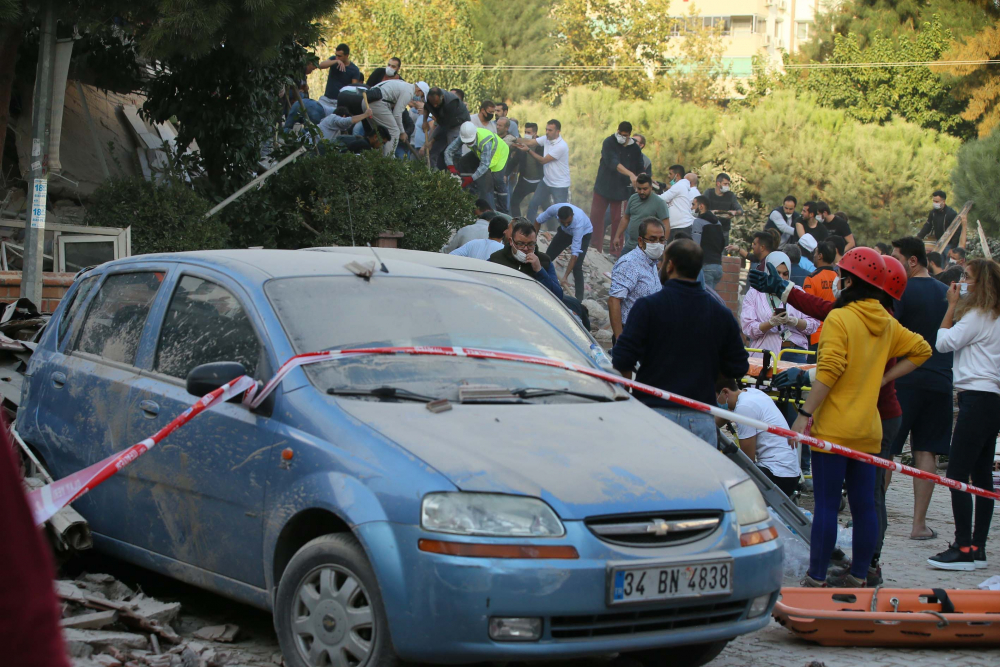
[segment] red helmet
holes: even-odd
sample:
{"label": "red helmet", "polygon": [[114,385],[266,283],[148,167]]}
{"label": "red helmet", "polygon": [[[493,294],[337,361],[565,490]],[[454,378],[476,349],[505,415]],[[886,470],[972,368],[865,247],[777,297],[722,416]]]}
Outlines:
{"label": "red helmet", "polygon": [[907,276],[905,268],[896,258],[889,255],[882,255],[885,266],[885,273],[883,289],[888,295],[897,300],[901,299],[907,283]]}
{"label": "red helmet", "polygon": [[882,290],[886,271],[884,259],[876,250],[866,247],[855,247],[844,255],[839,264],[840,268],[847,271],[858,278]]}

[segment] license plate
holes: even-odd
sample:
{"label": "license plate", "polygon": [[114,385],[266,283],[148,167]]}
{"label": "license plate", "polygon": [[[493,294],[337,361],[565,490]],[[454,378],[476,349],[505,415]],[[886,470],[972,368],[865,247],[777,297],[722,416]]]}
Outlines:
{"label": "license plate", "polygon": [[614,604],[696,597],[732,593],[732,560],[706,561],[686,564],[684,563],[646,567],[613,568],[610,575],[612,587],[610,604]]}

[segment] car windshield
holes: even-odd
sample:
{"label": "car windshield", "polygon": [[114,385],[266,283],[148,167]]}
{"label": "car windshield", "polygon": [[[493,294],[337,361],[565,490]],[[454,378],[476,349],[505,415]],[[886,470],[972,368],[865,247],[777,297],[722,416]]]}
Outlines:
{"label": "car windshield", "polygon": [[[264,289],[297,353],[360,347],[405,346],[469,347],[548,357],[588,366],[589,358],[538,314],[499,290],[482,284],[458,281],[375,275],[370,281],[342,276],[287,278],[269,281]],[[563,370],[510,362],[448,357],[376,356],[343,359],[305,367],[308,377],[320,390],[392,386],[454,400],[461,385],[485,385],[514,389],[525,387],[563,389],[615,396],[613,387],[605,382]]]}

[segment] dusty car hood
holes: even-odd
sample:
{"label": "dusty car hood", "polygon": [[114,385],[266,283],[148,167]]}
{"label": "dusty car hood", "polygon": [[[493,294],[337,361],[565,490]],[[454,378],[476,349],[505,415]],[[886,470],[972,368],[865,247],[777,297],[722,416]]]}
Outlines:
{"label": "dusty car hood", "polygon": [[460,489],[470,491],[512,493],[544,498],[563,519],[579,519],[598,515],[692,509],[731,509],[725,487],[746,475],[712,447],[635,400],[606,403],[510,405],[455,405],[451,411],[433,414],[420,404],[381,403],[361,400],[337,399],[340,407],[438,470]]}

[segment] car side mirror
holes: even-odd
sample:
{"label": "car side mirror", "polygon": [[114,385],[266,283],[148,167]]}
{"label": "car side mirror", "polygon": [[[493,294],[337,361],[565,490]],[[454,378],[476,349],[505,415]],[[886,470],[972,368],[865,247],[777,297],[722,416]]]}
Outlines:
{"label": "car side mirror", "polygon": [[200,365],[191,370],[186,379],[186,389],[191,395],[202,397],[246,373],[245,367],[239,362],[213,362]]}

